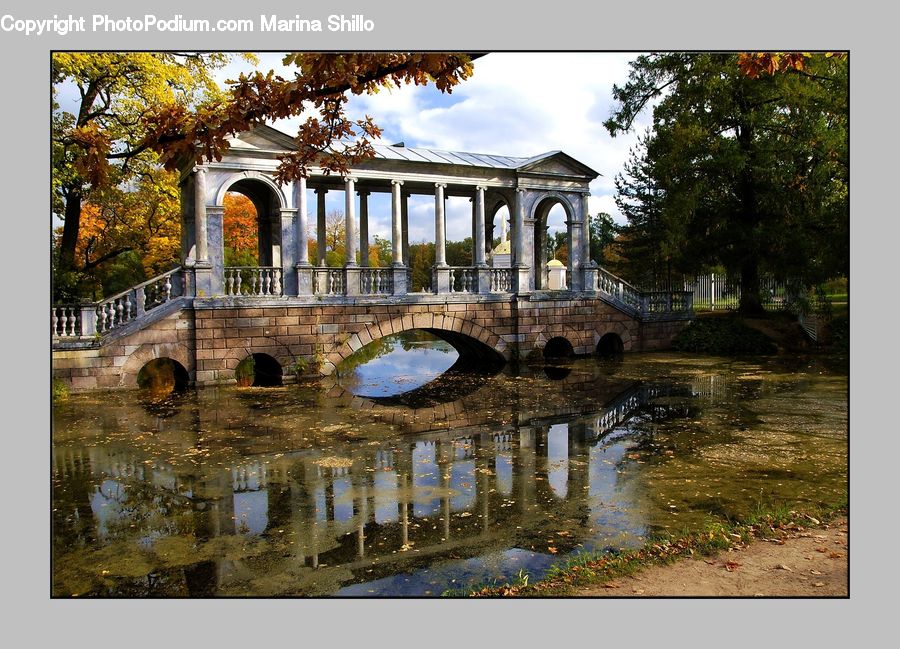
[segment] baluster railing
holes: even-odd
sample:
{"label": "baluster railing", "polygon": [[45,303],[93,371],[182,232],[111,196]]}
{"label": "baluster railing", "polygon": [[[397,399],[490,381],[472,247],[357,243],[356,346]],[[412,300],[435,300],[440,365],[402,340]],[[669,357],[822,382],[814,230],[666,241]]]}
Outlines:
{"label": "baluster railing", "polygon": [[477,270],[473,267],[450,267],[450,293],[472,293],[477,292]]}
{"label": "baluster railing", "polygon": [[282,272],[280,268],[269,266],[246,266],[242,267],[224,267],[224,288],[226,296],[261,297],[270,297],[281,296],[283,292],[282,279]]}
{"label": "baluster railing", "polygon": [[492,268],[490,271],[490,293],[506,293],[511,292],[511,272],[509,269],[499,268]]}
{"label": "baluster railing", "polygon": [[76,305],[56,305],[51,308],[51,333],[54,338],[73,338],[81,335],[81,307]]}
{"label": "baluster railing", "polygon": [[370,267],[360,268],[360,294],[366,295],[393,294],[393,273],[391,268]]}

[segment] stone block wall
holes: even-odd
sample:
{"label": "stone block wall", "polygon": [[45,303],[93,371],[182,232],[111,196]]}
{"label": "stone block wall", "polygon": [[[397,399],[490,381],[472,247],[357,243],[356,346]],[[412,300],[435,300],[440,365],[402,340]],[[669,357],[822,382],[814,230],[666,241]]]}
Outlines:
{"label": "stone block wall", "polygon": [[664,349],[687,321],[641,323],[600,300],[579,298],[565,299],[524,297],[440,302],[395,302],[363,304],[310,304],[251,306],[199,301],[134,333],[105,341],[102,346],[82,349],[61,349],[53,352],[53,376],[65,380],[72,390],[127,387],[136,387],[139,369],[155,358],[168,357],[181,363],[198,385],[234,383],[236,366],[251,354],[262,353],[275,358],[282,367],[286,381],[292,379],[296,362],[302,358],[309,370],[319,369],[322,375],[331,375],[340,361],[367,344],[382,337],[412,329],[432,329],[449,331],[476,339],[509,360],[542,355],[544,347],[551,338],[562,337],[569,341],[576,354],[593,354],[601,337],[612,332],[621,338],[625,352]]}

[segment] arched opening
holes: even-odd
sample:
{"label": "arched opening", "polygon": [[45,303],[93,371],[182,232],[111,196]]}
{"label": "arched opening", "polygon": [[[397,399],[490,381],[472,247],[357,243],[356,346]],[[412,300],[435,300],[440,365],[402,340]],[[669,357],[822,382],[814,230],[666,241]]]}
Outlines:
{"label": "arched opening", "polygon": [[238,385],[242,387],[273,387],[282,385],[283,370],[278,361],[268,354],[260,353],[254,353],[249,356],[239,363],[235,370],[235,378]]}
{"label": "arched opening", "polygon": [[534,256],[535,264],[535,290],[548,290],[550,285],[547,263],[555,258],[567,268],[567,282],[571,277],[571,264],[570,260],[571,240],[571,230],[569,226],[572,219],[561,199],[552,196],[542,199],[535,208],[535,216]]}
{"label": "arched opening", "polygon": [[188,387],[190,380],[188,372],[179,362],[167,357],[163,357],[149,361],[138,371],[137,382],[139,388],[155,396],[165,396],[175,392],[182,392]]}
{"label": "arched opening", "polygon": [[623,354],[624,350],[624,345],[622,340],[616,333],[606,333],[599,341],[597,345],[597,353],[600,357],[607,358],[614,358]]}
{"label": "arched opening", "polygon": [[369,398],[384,404],[401,404],[416,408],[427,407],[456,400],[480,387],[486,379],[500,370],[505,361],[498,353],[477,339],[454,332],[434,329],[413,329],[380,338],[364,346],[339,363],[336,369],[337,379],[345,389],[355,395]]}
{"label": "arched opening", "polygon": [[544,348],[544,358],[549,359],[571,358],[574,354],[574,349],[571,343],[565,337],[554,337],[548,341]]}
{"label": "arched opening", "polygon": [[489,241],[488,245],[490,254],[488,261],[490,265],[496,268],[506,268],[512,265],[510,230],[510,213],[508,205],[504,202],[499,202],[494,208],[493,214],[488,223],[487,237]]}
{"label": "arched opening", "polygon": [[[227,187],[227,191],[219,195],[223,209],[221,215],[222,223],[217,228],[214,221],[208,226],[214,267],[222,269],[225,295],[281,295],[283,290],[282,227],[281,211],[282,203],[278,191],[265,181],[258,178],[242,178]],[[214,251],[216,240],[221,249]]]}

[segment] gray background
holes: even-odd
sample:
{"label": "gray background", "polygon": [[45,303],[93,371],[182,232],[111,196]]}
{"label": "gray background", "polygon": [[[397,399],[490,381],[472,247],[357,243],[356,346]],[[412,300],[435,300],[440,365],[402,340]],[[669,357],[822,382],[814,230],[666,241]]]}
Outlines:
{"label": "gray background", "polygon": [[[8,341],[3,384],[6,448],[17,450],[4,461],[3,554],[4,639],[15,644],[61,641],[67,646],[124,645],[130,647],[169,645],[265,646],[279,641],[302,645],[314,639],[338,646],[360,641],[374,645],[517,644],[558,647],[576,640],[600,646],[616,641],[673,646],[761,647],[800,642],[813,646],[846,646],[888,630],[893,598],[894,473],[897,422],[887,417],[895,380],[889,375],[896,357],[893,330],[894,297],[892,287],[897,209],[885,195],[896,186],[895,73],[897,55],[886,48],[895,41],[895,19],[884,9],[867,10],[867,3],[741,3],[701,2],[579,3],[556,0],[539,12],[517,5],[459,0],[453,3],[395,2],[385,4],[341,2],[312,6],[291,2],[218,3],[215,12],[198,4],[159,1],[144,9],[126,9],[123,2],[49,3],[52,9],[38,9],[38,3],[8,0],[0,12],[22,17],[99,13],[217,18],[246,17],[258,22],[260,12],[325,18],[330,14],[363,13],[377,23],[374,33],[224,34],[84,34],[31,36],[0,32],[4,77],[2,108],[5,152],[3,157],[5,308],[2,330]],[[49,288],[49,54],[51,49],[256,49],[639,50],[666,49],[850,49],[852,53],[852,253],[853,265],[851,443],[852,508],[851,600],[461,601],[297,601],[83,602],[49,599],[49,448],[50,444],[49,339],[46,323]]]}

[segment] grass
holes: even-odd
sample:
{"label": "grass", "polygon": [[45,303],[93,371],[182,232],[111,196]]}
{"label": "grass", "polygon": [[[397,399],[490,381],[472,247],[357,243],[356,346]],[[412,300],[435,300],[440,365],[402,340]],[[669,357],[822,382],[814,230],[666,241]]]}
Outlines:
{"label": "grass", "polygon": [[577,588],[589,585],[598,585],[631,575],[653,565],[665,565],[687,557],[712,555],[736,546],[747,544],[755,538],[774,538],[789,530],[793,531],[826,522],[846,513],[847,501],[829,506],[808,506],[801,510],[785,504],[760,505],[743,520],[716,522],[699,532],[683,532],[650,539],[640,548],[615,554],[607,552],[587,552],[578,554],[552,566],[543,579],[529,582],[528,574],[521,572],[513,583],[480,585],[466,589],[446,591],[441,595],[451,597],[561,596],[570,595]]}
{"label": "grass", "polygon": [[718,355],[767,354],[775,353],[777,349],[773,340],[761,332],[746,325],[740,317],[732,315],[697,318],[677,335],[673,342],[674,349],[686,352]]}

